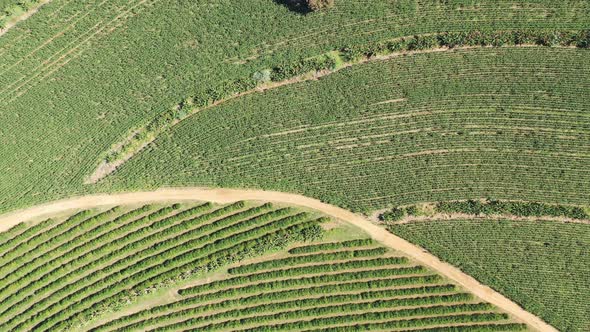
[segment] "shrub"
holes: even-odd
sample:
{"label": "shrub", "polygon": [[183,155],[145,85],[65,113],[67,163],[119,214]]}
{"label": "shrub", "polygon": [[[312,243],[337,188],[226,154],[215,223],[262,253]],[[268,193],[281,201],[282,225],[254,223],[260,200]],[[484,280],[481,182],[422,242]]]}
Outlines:
{"label": "shrub", "polygon": [[392,208],[392,209],[383,213],[378,218],[382,221],[389,222],[398,221],[402,219],[405,215],[405,210],[401,208]]}

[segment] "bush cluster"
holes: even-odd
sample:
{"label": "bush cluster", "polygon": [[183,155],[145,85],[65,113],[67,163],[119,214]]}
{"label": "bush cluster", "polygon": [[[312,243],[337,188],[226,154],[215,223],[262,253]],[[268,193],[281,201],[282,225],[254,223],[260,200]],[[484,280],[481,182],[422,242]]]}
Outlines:
{"label": "bush cluster", "polygon": [[415,51],[445,47],[453,48],[457,47],[476,46],[508,46],[527,45],[575,47],[584,48],[590,47],[590,30],[564,31],[524,30],[496,31],[476,31],[466,32],[449,32],[427,35],[420,35],[383,42],[372,43],[359,46],[345,47],[341,50],[346,61],[354,61],[364,57],[372,57],[379,54],[385,54],[394,52],[411,51]]}
{"label": "bush cluster", "polygon": [[588,215],[582,208],[573,206],[553,205],[536,202],[527,202],[507,201],[489,200],[485,202],[471,200],[465,201],[441,202],[436,204],[436,211],[442,213],[463,213],[475,215],[496,215],[500,214],[507,215],[511,215],[521,217],[541,217],[545,216],[552,217],[564,217],[574,219],[590,219]]}
{"label": "bush cluster", "polygon": [[414,216],[418,214],[418,208],[415,206],[409,206],[407,207],[395,207],[387,211],[380,214],[379,216],[379,220],[385,222],[393,222],[398,221],[402,219],[407,216]]}

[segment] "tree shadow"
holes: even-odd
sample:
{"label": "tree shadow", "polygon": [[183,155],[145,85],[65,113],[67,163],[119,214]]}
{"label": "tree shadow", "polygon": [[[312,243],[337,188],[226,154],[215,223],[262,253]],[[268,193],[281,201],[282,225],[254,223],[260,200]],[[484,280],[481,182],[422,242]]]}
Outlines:
{"label": "tree shadow", "polygon": [[290,11],[303,15],[307,14],[311,12],[311,10],[306,3],[306,1],[302,0],[272,0],[276,3],[284,6],[288,8]]}

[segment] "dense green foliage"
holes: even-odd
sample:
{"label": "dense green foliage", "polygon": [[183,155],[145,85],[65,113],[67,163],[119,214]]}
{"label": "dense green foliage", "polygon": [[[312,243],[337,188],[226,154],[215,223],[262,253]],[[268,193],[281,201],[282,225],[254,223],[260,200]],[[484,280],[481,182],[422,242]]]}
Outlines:
{"label": "dense green foliage", "polygon": [[209,203],[187,208],[177,204],[157,209],[150,204],[133,210],[117,207],[99,213],[84,211],[74,215],[61,222],[51,219],[29,227],[14,227],[5,233],[0,259],[0,276],[3,282],[0,288],[0,330],[21,330],[51,331],[72,328],[110,310],[114,310],[141,296],[172,285],[180,281],[212,271],[229,264],[273,250],[280,249],[292,242],[317,240],[322,231],[318,225],[325,219],[317,219],[311,214],[288,208],[277,209],[270,204],[250,206],[244,202],[239,202],[217,208]]}
{"label": "dense green foliage", "polygon": [[469,200],[467,201],[443,202],[436,203],[436,212],[445,213],[463,213],[477,215],[494,215],[503,214],[521,217],[539,217],[543,216],[556,217],[563,217],[575,219],[586,219],[590,218],[583,208],[570,206],[552,205],[535,202],[518,202],[496,201],[492,200],[485,202]]}
{"label": "dense green foliage", "polygon": [[520,48],[490,48],[419,54],[347,68],[319,80],[283,87],[260,94],[248,95],[201,112],[177,125],[170,133],[156,140],[155,145],[134,158],[106,180],[106,187],[126,188],[136,185],[146,187],[199,185],[233,187],[259,187],[283,191],[296,191],[356,210],[366,210],[414,203],[488,197],[495,199],[577,204],[585,204],[590,200],[588,164],[590,147],[589,94],[581,93],[590,83],[590,68],[587,64],[588,50],[538,47]]}
{"label": "dense green foliage", "polygon": [[539,221],[535,222],[521,221],[458,221],[417,222],[390,226],[391,231],[408,240],[420,245],[439,257],[451,263],[482,282],[494,288],[562,331],[587,331],[590,327],[588,317],[590,306],[588,299],[590,292],[590,275],[587,270],[590,265],[590,225]]}
{"label": "dense green foliage", "polygon": [[[525,326],[511,322],[505,314],[497,313],[490,304],[477,302],[472,295],[462,292],[453,285],[445,283],[443,279],[420,266],[413,265],[406,258],[391,256],[387,252],[370,250],[376,245],[373,241],[361,240],[323,243],[293,248],[290,252],[304,252],[304,256],[291,253],[287,258],[267,260],[253,264],[241,265],[229,270],[230,276],[180,290],[181,299],[165,304],[159,305],[111,320],[90,330],[93,331],[136,330],[163,331],[204,331],[227,330],[270,331],[318,329],[355,331],[378,328],[448,327],[458,323],[481,323],[481,329],[521,330]],[[357,252],[372,252],[369,257],[342,257],[339,251],[328,251],[332,249],[348,248]],[[309,257],[307,248],[329,250],[314,255],[325,255],[321,262],[301,258]],[[251,266],[257,266],[256,273],[250,273]]]}
{"label": "dense green foliage", "polygon": [[[582,220],[590,219],[590,217],[584,208],[576,206],[555,205],[537,202],[506,201],[490,200],[483,201],[479,200],[467,200],[465,201],[457,201],[437,202],[432,208],[428,208],[428,214],[448,214],[459,213],[477,216],[493,216],[525,217],[564,218]],[[424,214],[424,206],[411,205],[403,207],[394,207],[378,215],[380,220],[386,222],[393,222],[398,221],[407,216],[415,216],[419,214]]]}
{"label": "dense green foliage", "polygon": [[[470,1],[390,0],[361,1],[340,0],[333,9],[302,15],[273,0],[227,1],[90,0],[86,1],[53,0],[39,12],[7,32],[0,39],[0,142],[2,148],[0,162],[0,197],[2,210],[83,192],[113,189],[85,187],[81,184],[113,144],[129,136],[133,128],[145,126],[159,114],[165,113],[187,97],[225,86],[228,92],[245,87],[234,83],[256,76],[263,79],[270,68],[289,68],[292,64],[337,49],[387,41],[398,37],[443,32],[538,29],[545,30],[564,30],[587,29],[590,24],[590,4],[583,0],[554,1],[544,0],[509,1],[497,0],[475,3]],[[144,183],[129,180],[124,189],[139,189]],[[218,180],[200,179],[199,184],[221,184]],[[258,181],[248,181],[243,185],[259,185]]]}

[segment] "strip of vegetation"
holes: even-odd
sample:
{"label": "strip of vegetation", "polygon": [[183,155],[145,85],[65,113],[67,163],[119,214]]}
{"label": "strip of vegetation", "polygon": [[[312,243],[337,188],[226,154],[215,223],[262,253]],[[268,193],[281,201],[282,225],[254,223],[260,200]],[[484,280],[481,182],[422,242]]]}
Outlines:
{"label": "strip of vegetation", "polygon": [[[328,325],[334,325],[366,320],[382,320],[405,317],[433,315],[440,315],[440,316],[429,318],[426,324],[441,324],[461,321],[461,315],[451,315],[451,314],[474,311],[490,310],[491,306],[486,303],[472,304],[443,305],[386,311],[318,318],[268,326],[261,326],[243,330],[248,332],[259,331],[300,330]],[[310,316],[321,316],[326,314],[342,312],[344,308],[338,306],[334,307],[322,307],[309,310],[303,310],[283,313],[275,315],[258,316],[250,318],[246,318],[236,321],[232,321],[209,325],[189,330],[190,331],[205,330],[209,328],[221,329],[241,325],[258,323],[275,320],[302,318]],[[507,314],[487,313],[482,314],[470,314],[469,322],[480,321],[502,320],[508,318]],[[421,319],[414,320],[398,320],[394,326],[389,326],[384,328],[399,327],[410,327],[421,326],[417,324]],[[168,329],[163,328],[161,329],[155,329],[152,331],[165,331]],[[455,296],[450,296],[453,302]],[[359,309],[364,304],[358,304]]]}
{"label": "strip of vegetation", "polygon": [[[93,286],[98,287],[102,284],[106,285],[110,278],[111,279],[115,280],[121,276],[130,275],[134,269],[143,268],[150,260],[153,261],[164,260],[167,256],[161,254],[150,259],[139,261],[140,258],[144,257],[151,252],[158,252],[174,243],[181,242],[184,237],[174,237],[158,245],[157,243],[148,248],[150,250],[144,250],[118,262],[113,266],[108,266],[100,270],[100,273],[95,273],[92,278],[100,281]],[[244,205],[243,201],[235,204],[225,207],[214,212],[204,216],[204,217],[211,218],[225,214],[229,212],[233,209],[241,209]],[[139,242],[135,242],[122,248],[106,257],[115,255],[118,253],[123,254],[135,246],[141,246],[147,243],[153,243],[147,238]],[[67,298],[71,298],[73,304],[75,301],[73,296],[80,297],[85,292],[89,290],[93,285],[86,284],[86,288],[80,290],[67,296]],[[134,264],[112,275],[110,271],[116,271],[116,266],[123,267],[128,266],[127,262],[135,262]],[[142,289],[128,291],[132,297],[142,294],[146,290]],[[192,249],[190,243],[175,247],[176,251],[184,249]],[[75,283],[69,285],[58,293],[68,294],[66,289],[70,289],[77,284]],[[161,234],[157,233],[150,237],[155,240],[163,235]],[[150,274],[154,274],[157,269],[149,269]],[[35,307],[40,304],[47,301],[47,299],[45,299],[36,304]],[[100,260],[90,265],[95,265],[100,263],[104,264]],[[209,237],[202,237],[202,240],[209,241]],[[66,301],[61,299],[60,303],[69,303]],[[168,254],[173,254],[173,251],[167,250]],[[195,218],[201,221],[206,220],[203,218]],[[134,277],[140,277],[143,275],[139,274]],[[119,288],[115,288],[110,291],[118,289]],[[52,297],[57,296],[54,293]],[[164,265],[165,268],[170,266]],[[82,280],[87,282],[90,280]],[[129,298],[124,299],[129,301]],[[207,250],[202,253],[205,254]]]}
{"label": "strip of vegetation", "polygon": [[[369,310],[407,306],[416,306],[469,301],[473,298],[470,294],[459,293],[450,295],[440,295],[421,297],[397,299],[383,299],[375,301],[351,303],[334,305],[336,298],[329,297],[323,298],[306,299],[269,304],[240,309],[240,308],[219,313],[214,315],[188,319],[184,321],[156,329],[156,331],[168,331],[181,329],[212,320],[225,319],[235,319],[200,327],[204,330],[215,329],[229,329],[234,328],[238,325],[257,324],[275,320],[303,319],[336,313]],[[414,311],[419,311],[423,308],[413,308],[393,311],[389,311],[390,314],[398,315],[404,317],[414,315]],[[471,310],[488,310],[493,307],[487,303],[468,305]],[[422,313],[433,312],[440,313],[441,306],[433,306],[431,310]],[[255,316],[234,320],[243,315],[253,315]],[[288,309],[299,309],[293,311],[279,312]],[[300,309],[306,307],[313,307],[308,309]]]}
{"label": "strip of vegetation", "polygon": [[[569,206],[543,203],[539,202],[503,201],[489,199],[485,201],[474,200],[439,202],[434,205],[434,213],[447,214],[459,213],[477,216],[488,216],[497,215],[521,217],[545,217],[566,218],[578,220],[588,220],[590,217],[583,207]],[[379,220],[387,222],[393,222],[401,220],[408,216],[416,216],[420,214],[420,208],[415,205],[410,206],[393,208],[379,215]]]}
{"label": "strip of vegetation", "polygon": [[544,216],[557,217],[562,217],[574,219],[588,219],[590,218],[583,208],[572,206],[554,205],[537,202],[523,202],[505,201],[489,200],[485,202],[470,200],[466,201],[444,202],[437,203],[436,210],[441,213],[463,213],[477,215],[512,215],[520,217],[540,217]]}
{"label": "strip of vegetation", "polygon": [[65,221],[60,223],[44,232],[39,233],[27,240],[18,244],[8,251],[3,254],[0,258],[3,263],[0,269],[1,271],[6,268],[8,264],[12,262],[18,257],[22,258],[28,252],[44,244],[52,239],[56,236],[62,234],[62,235],[73,226],[80,224],[88,220],[93,213],[92,211],[87,210],[78,213],[70,217]]}
{"label": "strip of vegetation", "polygon": [[[324,265],[320,266],[315,266],[272,271],[249,275],[246,275],[228,279],[191,288],[191,293],[199,293],[206,292],[232,286],[264,280],[283,278],[305,274],[317,274],[335,271],[340,271],[340,269],[332,269],[330,265]],[[412,274],[421,274],[428,271],[422,266],[413,266],[411,267],[401,267],[397,268],[377,269],[373,270],[376,277],[385,276],[383,271],[387,271],[388,276]],[[366,266],[359,266],[362,267],[374,267],[375,265],[369,264]],[[357,271],[355,272],[346,272],[349,273],[362,273],[367,271]],[[337,280],[343,276],[336,275],[334,279]],[[346,276],[350,276],[350,274],[343,274]],[[379,267],[383,267],[383,265],[379,265]]]}
{"label": "strip of vegetation", "polygon": [[[492,321],[503,320],[508,318],[506,314],[492,313],[484,314],[469,314],[446,316],[422,318],[418,318],[409,320],[399,320],[377,323],[361,324],[357,324],[350,326],[346,326],[327,328],[315,331],[330,332],[347,332],[351,330],[372,330],[395,329],[420,327],[430,325],[449,325],[463,323],[477,323],[487,321]],[[501,325],[497,324],[493,331],[500,330],[504,331],[502,327],[506,326],[508,328],[506,331],[518,331],[527,330],[526,325],[522,324],[515,324]],[[459,331],[479,331],[479,324],[475,326],[466,326]],[[447,330],[454,331],[452,327],[440,327],[445,331]],[[265,331],[252,329],[246,331]],[[488,331],[484,326],[483,331]]]}
{"label": "strip of vegetation", "polygon": [[479,324],[476,326],[449,326],[432,328],[412,330],[418,332],[460,332],[467,331],[471,332],[476,331],[480,332],[501,331],[524,331],[529,330],[525,324],[511,323],[507,323],[503,324]]}
{"label": "strip of vegetation", "polygon": [[340,260],[363,257],[378,256],[387,252],[387,249],[383,247],[377,247],[379,248],[354,250],[346,251],[340,251],[332,253],[324,253],[307,255],[290,257],[282,259],[268,261],[235,267],[230,269],[228,273],[235,274],[239,274],[250,273],[262,270],[287,266],[291,266],[297,264],[328,261],[335,260]]}
{"label": "strip of vegetation", "polygon": [[[86,320],[91,318],[95,313],[92,304],[102,308],[108,308],[127,301],[128,294],[144,294],[199,273],[215,270],[221,266],[258,254],[276,247],[281,248],[294,240],[305,240],[304,236],[315,236],[317,232],[307,232],[310,228],[319,227],[315,224],[324,220],[308,221],[308,214],[300,213],[228,236],[225,231],[218,232],[213,236],[205,236],[202,241],[209,242],[216,237],[218,240],[201,247],[196,247],[190,241],[176,246],[158,255],[147,258],[136,263],[132,266],[94,284],[89,288],[99,290],[88,297],[87,290],[69,295],[73,299],[59,303],[77,303],[66,308],[59,310],[59,314],[55,314],[39,323],[36,327],[42,327],[51,328],[55,323],[62,322],[58,326],[71,324],[79,319]],[[106,289],[101,286],[116,281],[117,288]],[[76,302],[80,295],[84,295],[82,302]],[[69,314],[76,314],[76,317],[70,317],[62,321]],[[249,223],[243,223],[242,229]]]}
{"label": "strip of vegetation", "polygon": [[[118,238],[116,234],[108,234],[112,239],[117,238],[117,243],[122,243],[121,247],[113,247],[111,242],[103,240],[105,244],[98,249],[76,258],[75,260],[63,265],[29,285],[26,290],[35,289],[33,293],[23,297],[24,290],[11,294],[7,299],[2,302],[0,316],[6,317],[4,324],[10,323],[12,319],[16,319],[17,315],[21,315],[42,305],[50,300],[63,294],[68,294],[68,290],[74,289],[80,284],[84,284],[102,275],[98,273],[91,274],[85,278],[79,279],[79,276],[96,269],[96,267],[103,266],[114,258],[119,257],[125,257],[125,253],[137,246],[138,247],[145,243],[135,242],[125,245],[127,240],[141,235],[141,232],[127,234],[122,238]],[[157,220],[175,210],[175,207],[165,207],[143,218],[137,220],[135,223],[144,223],[150,220]],[[30,302],[49,292],[53,292],[47,297],[38,301],[32,306]],[[77,268],[68,274],[63,272],[70,270],[73,265]],[[103,253],[109,253],[105,256],[99,256]],[[13,317],[9,321],[7,317]],[[32,288],[39,286],[39,288]],[[25,311],[19,312],[24,309]]]}
{"label": "strip of vegetation", "polygon": [[[174,258],[174,263],[185,262],[180,266],[170,269],[170,260],[158,265],[150,270],[122,280],[117,286],[126,285],[132,286],[131,292],[145,292],[146,289],[153,290],[171,285],[190,276],[215,270],[225,265],[262,254],[267,251],[281,249],[290,243],[296,241],[314,241],[322,231],[318,224],[326,220],[314,220],[279,229],[259,237],[254,237],[246,241],[239,242],[234,246],[227,249],[216,251],[212,254],[201,259],[192,260],[193,256],[189,255]],[[98,314],[93,306],[97,305],[102,308],[109,308],[126,303],[129,291],[125,290],[117,292],[100,292],[85,298],[81,303],[64,310],[35,326],[35,328],[53,329],[51,328],[68,329],[77,322],[90,320]],[[153,274],[157,274],[137,284],[137,280]],[[205,252],[211,248],[203,248]],[[284,226],[279,222],[278,227]],[[105,299],[100,301],[96,299]]]}
{"label": "strip of vegetation", "polygon": [[[216,311],[234,306],[239,307],[255,304],[295,298],[309,297],[320,294],[334,294],[320,297],[323,298],[334,298],[331,300],[343,302],[352,301],[361,299],[364,300],[399,296],[422,295],[453,292],[457,288],[453,285],[443,285],[381,290],[350,294],[336,294],[343,290],[341,284],[329,285],[330,284],[318,287],[305,288],[258,294],[251,296],[221,301],[216,303],[197,306],[179,311],[175,311],[163,316],[154,317],[154,315],[204,302],[200,297],[191,298],[165,305],[155,307],[130,315],[114,320],[90,331],[96,332],[105,330],[112,326],[122,325],[124,323],[146,317],[153,317],[133,324],[122,327],[129,330],[145,328],[168,320],[186,316],[190,316],[209,311]],[[368,282],[363,282],[363,288],[368,286]]]}
{"label": "strip of vegetation", "polygon": [[321,251],[334,250],[338,249],[356,247],[369,246],[375,244],[375,240],[368,238],[366,239],[358,239],[339,242],[324,243],[313,245],[296,247],[289,250],[289,254],[300,254],[311,253]]}
{"label": "strip of vegetation", "polygon": [[[369,278],[386,277],[393,275],[398,275],[423,273],[428,271],[422,267],[419,266],[407,269],[389,268],[361,271],[345,272],[336,274],[324,275],[318,275],[307,277],[295,279],[280,280],[276,282],[282,286],[280,287],[299,286],[303,284],[332,282],[339,281],[343,282],[348,280]],[[215,286],[215,283],[211,284],[201,285],[179,290],[179,294],[184,295],[192,295],[202,293],[214,288],[210,288],[211,286]],[[267,285],[274,285],[273,282],[269,282],[256,285],[261,289]]]}
{"label": "strip of vegetation", "polygon": [[[9,239],[0,246],[0,252],[4,251],[2,254],[1,259],[4,259],[4,257],[9,251],[14,249],[16,246],[20,245],[22,241],[35,235],[56,223],[53,219],[48,219],[36,224],[25,231]],[[18,225],[11,228],[17,230]]]}

